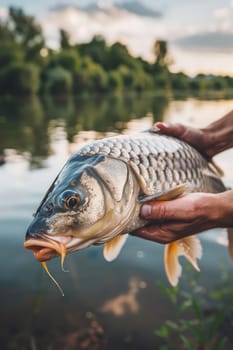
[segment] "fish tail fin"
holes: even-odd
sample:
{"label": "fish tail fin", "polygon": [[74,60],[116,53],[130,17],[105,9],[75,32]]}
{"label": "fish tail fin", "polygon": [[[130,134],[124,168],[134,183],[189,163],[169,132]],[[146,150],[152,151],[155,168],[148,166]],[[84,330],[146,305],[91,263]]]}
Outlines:
{"label": "fish tail fin", "polygon": [[229,253],[232,260],[233,260],[233,228],[228,228],[227,233],[228,231],[228,243]]}
{"label": "fish tail fin", "polygon": [[182,272],[182,268],[179,262],[179,256],[185,256],[185,257],[197,271],[201,271],[200,270],[197,264],[197,259],[200,259],[202,255],[202,250],[201,245],[199,239],[195,236],[190,236],[171,243],[166,245],[165,249],[164,260],[165,268],[168,279],[172,286],[176,286],[177,285]]}

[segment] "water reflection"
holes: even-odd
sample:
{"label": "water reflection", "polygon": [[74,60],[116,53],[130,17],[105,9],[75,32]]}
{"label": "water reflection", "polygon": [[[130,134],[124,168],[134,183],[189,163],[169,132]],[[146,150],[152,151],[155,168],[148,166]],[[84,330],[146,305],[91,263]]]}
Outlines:
{"label": "water reflection", "polygon": [[[185,122],[194,125],[204,125],[233,108],[233,100],[200,101],[192,99],[184,100],[170,100],[165,97],[146,95],[133,96],[129,96],[84,98],[80,99],[69,96],[62,99],[45,98],[41,100],[36,97],[29,99],[0,99],[0,106],[0,207],[0,229],[1,247],[0,264],[1,268],[0,281],[1,336],[0,347],[7,350],[40,349],[50,350],[97,349],[159,349],[161,342],[155,335],[154,331],[167,319],[173,317],[173,310],[155,283],[160,279],[166,284],[163,263],[163,247],[146,241],[130,237],[125,248],[117,261],[112,264],[106,263],[102,256],[101,247],[93,247],[68,256],[66,262],[69,275],[59,271],[60,264],[56,259],[48,263],[51,273],[58,279],[65,291],[65,297],[61,298],[57,290],[30,253],[23,248],[24,233],[32,215],[48,187],[70,154],[83,144],[94,139],[120,132],[127,133],[147,128],[155,121],[160,119]],[[226,247],[216,243],[216,233],[211,232],[208,240],[204,239],[204,255],[201,263],[203,268],[200,276],[202,283],[210,288],[218,282],[219,267],[215,260],[226,262],[226,266],[231,266]],[[232,184],[232,150],[221,155],[218,160]]]}
{"label": "water reflection", "polygon": [[48,125],[49,121],[46,114],[44,112],[40,100],[36,97],[31,97],[33,98],[18,100],[12,98],[0,100],[0,141],[0,153],[2,154],[5,148],[13,148],[21,152],[29,152],[32,158],[37,156],[42,157],[46,157],[48,153],[49,138],[48,133]]}
{"label": "water reflection", "polygon": [[138,292],[139,292],[140,288],[146,288],[146,282],[140,280],[134,277],[131,277],[129,283],[129,288],[127,292],[119,295],[112,299],[106,300],[104,304],[101,308],[101,311],[105,313],[111,313],[115,316],[119,317],[124,315],[128,313],[132,313],[134,314],[138,313],[140,308],[139,303],[137,296]]}
{"label": "water reflection", "polygon": [[128,121],[132,119],[143,117],[149,113],[151,114],[154,120],[159,120],[163,115],[168,105],[168,98],[138,95],[136,99],[135,96],[107,96],[88,98],[75,98],[72,96],[67,96],[62,98],[48,97],[41,100],[35,96],[31,98],[19,99],[15,99],[9,98],[0,100],[0,151],[2,165],[4,162],[4,149],[15,149],[29,158],[32,167],[43,167],[43,160],[51,153],[50,142],[50,136],[54,129],[59,126],[63,126],[66,134],[66,138],[70,143],[74,142],[75,136],[82,131],[89,130],[94,130],[97,132],[118,132],[124,130]]}

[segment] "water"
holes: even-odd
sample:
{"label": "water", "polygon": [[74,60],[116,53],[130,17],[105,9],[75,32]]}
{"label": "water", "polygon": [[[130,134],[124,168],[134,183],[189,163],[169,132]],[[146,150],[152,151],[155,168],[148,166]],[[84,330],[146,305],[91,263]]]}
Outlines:
{"label": "water", "polygon": [[[112,263],[107,263],[103,260],[101,247],[92,247],[68,256],[65,264],[70,273],[60,272],[60,263],[57,258],[47,264],[64,289],[66,296],[62,297],[31,253],[23,248],[24,235],[28,224],[43,195],[68,156],[85,143],[94,139],[119,133],[129,133],[147,128],[156,120],[177,121],[197,126],[203,126],[223,115],[233,108],[233,100],[170,100],[164,97],[150,95],[144,96],[130,96],[125,97],[91,98],[75,99],[71,97],[56,99],[10,99],[0,100],[0,232],[1,245],[0,266],[0,323],[0,349],[57,349],[71,350],[76,349],[158,349],[162,341],[153,333],[167,318],[171,319],[175,317],[175,311],[158,287],[157,282],[160,281],[167,285],[163,264],[163,247],[134,237],[130,238],[118,260]],[[202,269],[200,281],[214,289],[219,280],[221,262],[228,270],[232,267],[227,253],[225,234],[222,230],[214,230],[202,235],[204,250],[204,256],[200,264]],[[233,151],[229,150],[215,158],[224,171],[226,183],[233,184]]]}

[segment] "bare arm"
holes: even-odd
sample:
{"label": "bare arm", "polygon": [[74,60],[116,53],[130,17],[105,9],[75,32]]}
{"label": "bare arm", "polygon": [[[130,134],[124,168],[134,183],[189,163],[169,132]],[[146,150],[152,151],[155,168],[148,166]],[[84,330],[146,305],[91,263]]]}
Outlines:
{"label": "bare arm", "polygon": [[158,202],[154,201],[143,205],[141,211],[141,215],[145,218],[151,221],[150,225],[134,232],[133,234],[149,240],[155,241],[161,243],[169,243],[183,237],[198,233],[208,229],[220,227],[233,227],[233,189],[219,194],[197,193],[188,194],[180,198],[170,201]]}

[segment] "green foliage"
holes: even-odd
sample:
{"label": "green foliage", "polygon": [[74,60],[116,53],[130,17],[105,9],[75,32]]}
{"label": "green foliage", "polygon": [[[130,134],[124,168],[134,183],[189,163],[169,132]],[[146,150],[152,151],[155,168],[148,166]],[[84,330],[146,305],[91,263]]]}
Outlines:
{"label": "green foliage", "polygon": [[70,72],[62,67],[58,66],[53,68],[52,68],[47,71],[43,89],[44,92],[47,92],[53,95],[59,95],[68,94],[72,92],[72,77]]}
{"label": "green foliage", "polygon": [[166,71],[161,71],[161,72],[156,74],[154,77],[154,84],[155,90],[159,91],[163,91],[166,92],[171,91],[171,87],[169,73]]}
{"label": "green foliage", "polygon": [[138,92],[142,92],[148,90],[153,90],[154,86],[152,77],[141,69],[134,72],[135,77],[134,78],[134,90]]}
{"label": "green foliage", "polygon": [[132,88],[134,84],[134,80],[135,76],[133,71],[128,68],[127,66],[121,65],[118,69],[118,71],[123,83],[123,87],[126,89],[128,89]]}
{"label": "green foliage", "polygon": [[61,49],[65,49],[65,50],[70,48],[71,47],[70,42],[70,36],[68,32],[63,29],[60,29],[60,47]]}
{"label": "green foliage", "polygon": [[130,69],[135,69],[140,68],[140,64],[137,60],[137,59],[130,55],[128,50],[126,46],[121,43],[117,42],[110,46],[107,57],[106,61],[106,68],[107,70],[111,70],[116,69],[121,65],[128,67]]}
{"label": "green foliage", "polygon": [[100,65],[96,64],[93,63],[89,68],[88,71],[88,82],[87,87],[88,91],[94,93],[92,92],[102,93],[107,91],[107,84],[108,80],[107,79],[107,75],[104,70]]}
{"label": "green foliage", "polygon": [[31,61],[35,60],[36,61],[40,59],[40,50],[45,46],[45,42],[40,25],[35,21],[34,17],[25,15],[22,9],[14,7],[10,7],[9,11],[10,21],[13,28],[12,32],[14,39],[15,43],[19,44],[25,51],[25,59]]}
{"label": "green foliage", "polygon": [[25,65],[21,63],[17,62],[13,62],[7,66],[7,68],[0,73],[0,94],[25,95],[29,95],[36,94],[39,88],[39,74],[38,70],[36,66],[32,64]]}
{"label": "green foliage", "polygon": [[90,59],[96,63],[101,64],[104,68],[105,66],[106,56],[108,49],[107,45],[104,38],[102,36],[98,35],[94,36],[92,40],[88,43],[80,44],[76,46],[77,49],[81,56],[84,57],[86,56],[92,58]]}
{"label": "green foliage", "polygon": [[227,83],[225,79],[221,77],[217,77],[215,76],[213,77],[209,80],[207,84],[210,90],[211,89],[217,91],[222,91],[226,89],[227,87]]}
{"label": "green foliage", "polygon": [[156,66],[165,67],[169,66],[171,64],[172,60],[170,55],[168,51],[167,42],[163,40],[156,40],[154,44],[154,48],[155,64]]}
{"label": "green foliage", "polygon": [[0,42],[0,71],[7,67],[8,65],[13,63],[14,62],[23,63],[23,61],[24,55],[22,50],[17,46],[10,43],[5,43]]}
{"label": "green foliage", "polygon": [[72,49],[65,49],[55,53],[51,54],[49,58],[48,59],[47,67],[49,68],[53,68],[59,66],[64,68],[72,73],[76,71],[80,66],[81,62],[80,61],[80,57],[76,50]]}
{"label": "green foliage", "polygon": [[114,71],[110,71],[108,75],[108,88],[110,91],[117,92],[122,90],[123,83],[122,78],[118,71],[116,70],[112,70]]}
{"label": "green foliage", "polygon": [[[71,45],[69,33],[63,29],[60,29],[60,49],[56,51],[47,48],[41,28],[33,16],[26,15],[21,8],[9,7],[9,20],[0,22],[0,94],[32,94],[37,92],[53,94],[63,94],[72,93],[77,94],[115,92],[126,92],[130,91],[140,93],[147,90],[153,90],[158,94],[164,94],[169,95],[177,92],[184,95],[190,94],[197,95],[201,97],[209,94],[232,93],[233,83],[233,78],[228,76],[225,77],[198,75],[193,79],[182,73],[171,73],[169,67],[172,62],[167,42],[163,40],[157,40],[154,45],[154,62],[150,63],[139,57],[132,56],[126,46],[119,42],[108,45],[103,37],[99,35],[93,37],[91,41],[86,43]],[[40,79],[38,91],[38,73]]]}
{"label": "green foliage", "polygon": [[0,42],[1,44],[5,43],[9,43],[8,44],[13,42],[14,40],[14,38],[12,30],[9,29],[11,28],[9,28],[7,23],[4,23],[4,22],[0,20]]}
{"label": "green foliage", "polygon": [[185,91],[189,90],[189,82],[190,78],[182,72],[178,72],[180,73],[172,74],[170,76],[170,80],[172,89],[176,91],[178,91],[177,90],[186,92]]}
{"label": "green foliage", "polygon": [[228,338],[232,331],[224,332],[224,325],[227,313],[232,315],[233,309],[232,303],[233,287],[232,277],[224,272],[221,285],[216,288],[211,294],[198,284],[196,276],[188,282],[189,288],[185,290],[178,287],[174,288],[170,288],[160,283],[159,287],[169,300],[176,307],[177,313],[177,318],[175,321],[167,320],[155,333],[164,340],[165,344],[159,349],[200,350],[213,350],[230,349],[231,340]]}
{"label": "green foliage", "polygon": [[73,93],[76,94],[83,94],[87,89],[89,78],[88,71],[85,69],[81,69],[76,71],[73,73]]}

